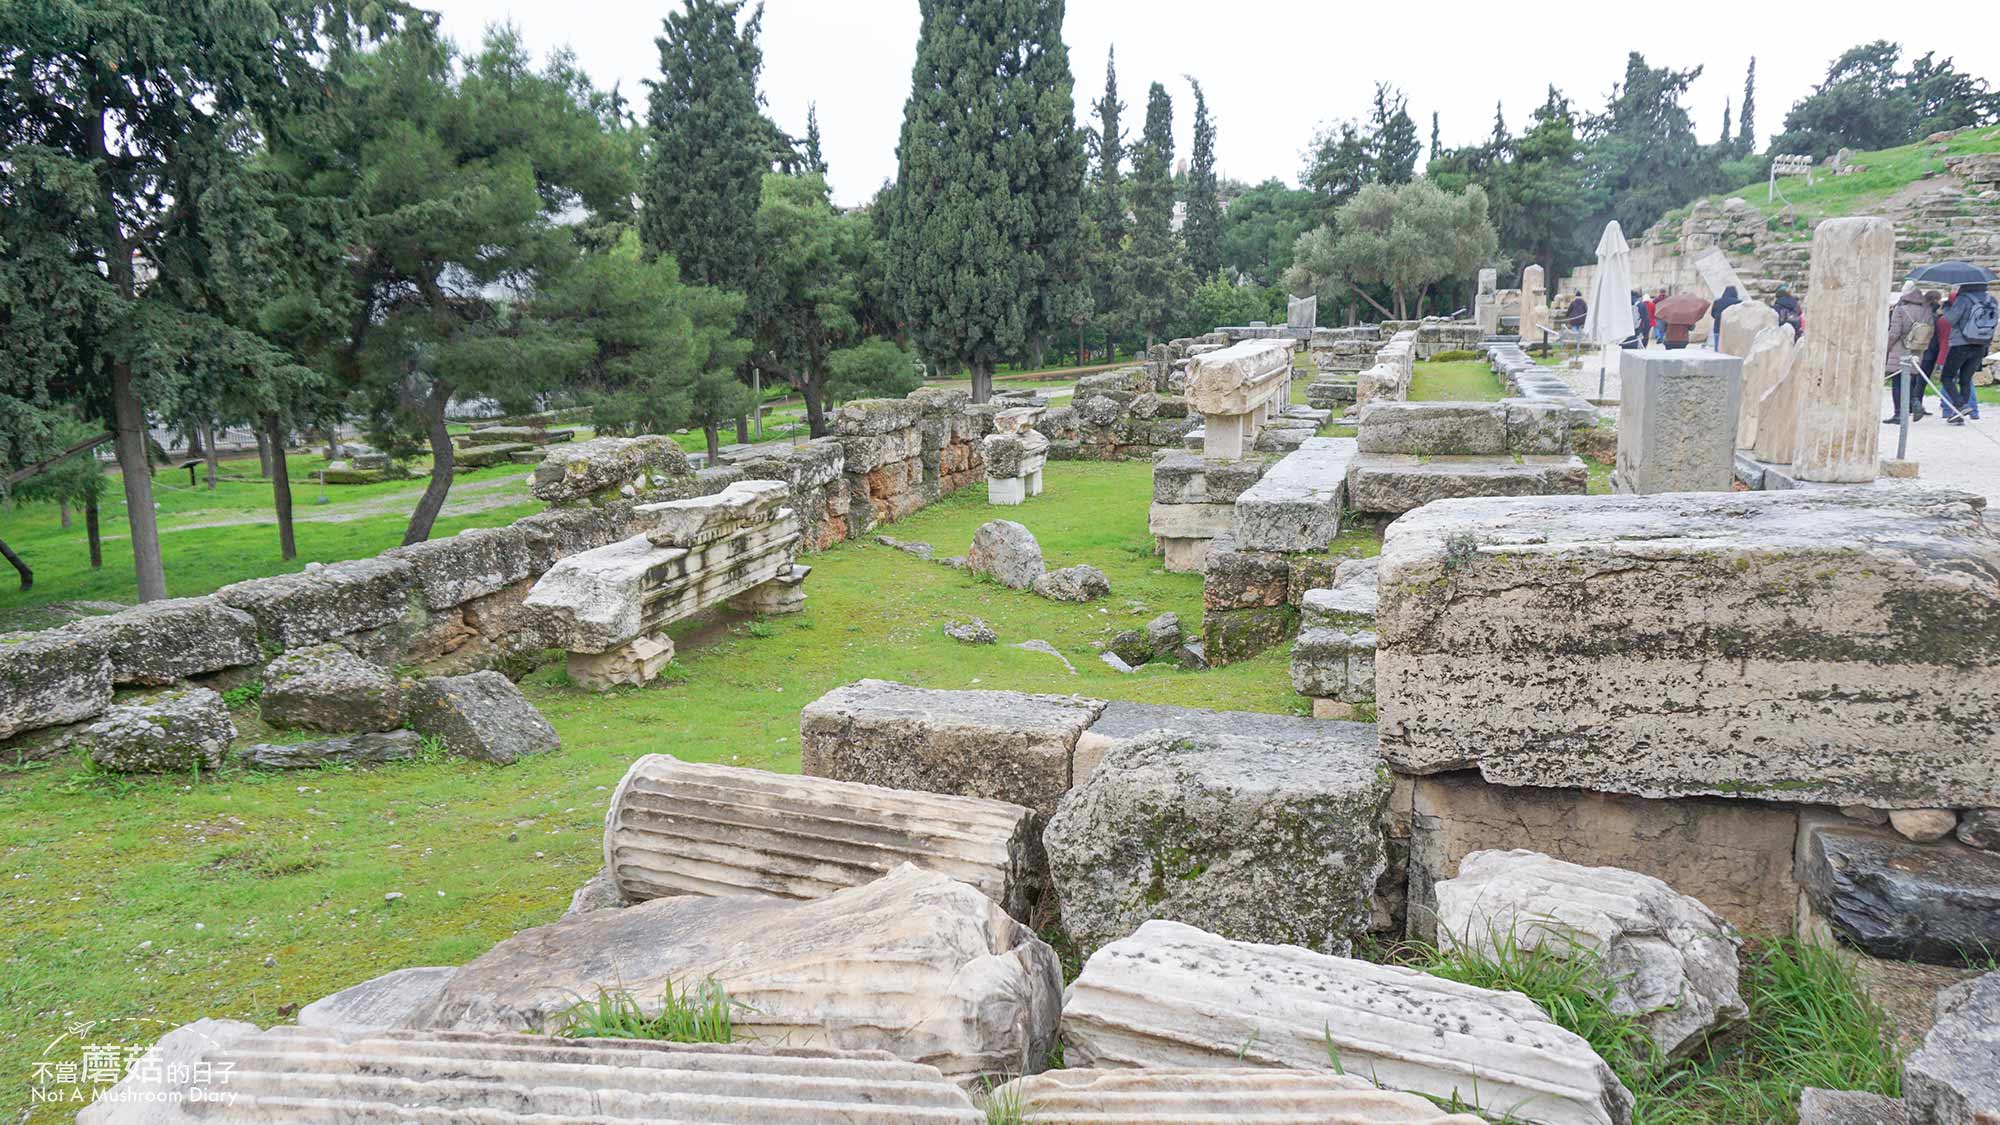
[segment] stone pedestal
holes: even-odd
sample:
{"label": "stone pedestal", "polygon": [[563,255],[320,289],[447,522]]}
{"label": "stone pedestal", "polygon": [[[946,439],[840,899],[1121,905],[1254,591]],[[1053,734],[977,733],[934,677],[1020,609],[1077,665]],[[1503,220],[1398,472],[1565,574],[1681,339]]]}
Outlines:
{"label": "stone pedestal", "polygon": [[1482,335],[1493,335],[1498,331],[1499,309],[1497,290],[1497,269],[1481,269],[1478,274],[1478,287],[1474,303],[1474,318]]}
{"label": "stone pedestal", "polygon": [[1520,294],[1519,337],[1524,344],[1540,342],[1540,329],[1547,327],[1545,310],[1547,302],[1543,268],[1539,265],[1529,265],[1522,270]]}
{"label": "stone pedestal", "polygon": [[[1033,429],[1022,429],[991,434],[984,439],[982,447],[986,474],[989,504],[1005,506],[1017,505],[1042,492],[1042,477],[1050,443],[1046,437]],[[1010,410],[1002,414],[1018,413]]]}
{"label": "stone pedestal", "polygon": [[730,607],[739,611],[767,616],[802,612],[806,601],[802,583],[812,568],[795,563],[772,579],[746,592],[728,599]]}
{"label": "stone pedestal", "polygon": [[1881,389],[1887,341],[1887,299],[1891,291],[1896,243],[1893,223],[1879,217],[1827,219],[1814,230],[1809,278],[1811,331],[1805,336],[1799,370],[1797,448],[1791,462],[1797,479],[1821,482],[1857,483],[1875,480],[1879,467]]}
{"label": "stone pedestal", "polygon": [[1621,369],[1622,389],[1614,486],[1622,493],[1729,491],[1733,482],[1735,436],[1739,419],[1742,359],[1705,349],[1626,352]]}
{"label": "stone pedestal", "polygon": [[672,659],[675,651],[672,641],[663,634],[642,636],[603,652],[595,653],[572,651],[567,654],[567,672],[572,683],[586,691],[603,692],[622,685],[642,685],[655,679]]}

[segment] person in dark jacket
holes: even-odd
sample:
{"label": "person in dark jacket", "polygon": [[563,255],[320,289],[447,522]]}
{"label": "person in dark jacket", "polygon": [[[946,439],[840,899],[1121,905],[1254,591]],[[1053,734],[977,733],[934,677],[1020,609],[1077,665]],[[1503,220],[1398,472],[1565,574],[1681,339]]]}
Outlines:
{"label": "person in dark jacket", "polygon": [[1630,290],[1630,297],[1634,331],[1632,335],[1622,342],[1621,347],[1630,349],[1644,347],[1651,328],[1649,304],[1639,290]]}
{"label": "person in dark jacket", "polygon": [[1728,308],[1742,302],[1735,286],[1727,286],[1713,304],[1709,313],[1712,323],[1710,347],[1719,349],[1719,340],[1723,314]]}
{"label": "person in dark jacket", "polygon": [[1933,316],[1933,336],[1919,360],[1919,367],[1925,378],[1915,384],[1910,416],[1913,420],[1928,416],[1929,412],[1924,409],[1924,398],[1930,381],[1935,379],[1937,368],[1950,347],[1950,327],[1942,314],[1943,297],[1939,291],[1925,291],[1923,297]]}
{"label": "person in dark jacket", "polygon": [[1778,317],[1778,323],[1791,325],[1797,334],[1803,336],[1803,312],[1799,301],[1787,286],[1780,285],[1774,298],[1773,307]]}
{"label": "person in dark jacket", "polygon": [[1572,298],[1567,307],[1567,318],[1569,327],[1580,332],[1586,323],[1588,311],[1587,303],[1580,293]]}
{"label": "person in dark jacket", "polygon": [[2000,306],[1983,283],[1969,283],[1959,287],[1955,297],[1945,305],[1944,316],[1950,335],[1950,346],[1941,365],[1942,413],[1949,424],[1962,425],[1967,417],[1978,420],[1979,406],[1973,386],[1973,374],[1983,362],[1996,331],[1996,322],[2000,322]]}

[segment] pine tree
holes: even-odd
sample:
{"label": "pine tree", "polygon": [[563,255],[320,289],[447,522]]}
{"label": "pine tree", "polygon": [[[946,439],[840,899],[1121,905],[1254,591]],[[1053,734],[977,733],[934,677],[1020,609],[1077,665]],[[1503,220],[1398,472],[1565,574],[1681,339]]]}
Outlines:
{"label": "pine tree", "polygon": [[763,62],[758,42],[762,13],[761,3],[743,20],[744,0],[688,0],[683,10],[669,13],[657,42],[662,76],[652,83],[648,117],[650,158],[641,187],[640,236],[648,254],[672,253],[684,282],[747,292],[753,279],[755,214],[760,201],[762,177],[771,165],[774,128],[762,115],[756,83]]}
{"label": "pine tree", "polygon": [[1422,151],[1415,124],[1408,114],[1406,100],[1402,93],[1386,83],[1377,83],[1370,125],[1370,144],[1374,177],[1379,182],[1393,184],[1407,183],[1414,177],[1416,162]]}
{"label": "pine tree", "polygon": [[1199,82],[1189,76],[1195,102],[1193,152],[1188,174],[1186,208],[1183,229],[1190,264],[1195,278],[1212,279],[1221,265],[1221,230],[1223,214],[1218,192],[1214,153],[1215,131]]}
{"label": "pine tree", "polygon": [[1434,111],[1432,116],[1430,140],[1429,159],[1436,160],[1441,154],[1439,116],[1438,112]]}
{"label": "pine tree", "polygon": [[817,121],[816,102],[811,102],[808,107],[807,131],[804,143],[804,150],[805,174],[816,174],[823,177],[828,170],[822,151],[821,137]]}
{"label": "pine tree", "polygon": [[[933,362],[970,368],[975,401],[990,398],[992,370],[1065,311],[1058,304],[1069,283],[1059,268],[1074,265],[1083,159],[1060,32],[1061,0],[1038,0],[1022,15],[1020,0],[922,0],[920,37],[898,149],[899,174],[888,264],[893,289],[921,352]],[[1062,245],[1070,263],[1052,262],[1042,248]]]}
{"label": "pine tree", "polygon": [[1184,298],[1194,287],[1181,238],[1172,230],[1174,209],[1172,107],[1169,95],[1160,82],[1150,84],[1143,135],[1135,150],[1131,189],[1132,229],[1127,257],[1129,277],[1126,295],[1131,319],[1146,333],[1149,347],[1167,330]]}
{"label": "pine tree", "polygon": [[1756,61],[1754,55],[1748,63],[1738,123],[1737,147],[1740,156],[1748,156],[1755,153],[1757,146],[1754,117],[1754,97]]}

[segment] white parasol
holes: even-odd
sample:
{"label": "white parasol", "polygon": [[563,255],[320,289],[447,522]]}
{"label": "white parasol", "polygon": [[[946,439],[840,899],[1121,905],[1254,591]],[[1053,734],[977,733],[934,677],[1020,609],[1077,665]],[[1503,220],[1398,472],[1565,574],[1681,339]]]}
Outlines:
{"label": "white parasol", "polygon": [[1621,345],[1634,334],[1635,329],[1630,297],[1630,251],[1617,220],[1607,223],[1596,250],[1597,263],[1584,331],[1585,340],[1601,345],[1600,395],[1602,399],[1605,374],[1616,368],[1616,356]]}

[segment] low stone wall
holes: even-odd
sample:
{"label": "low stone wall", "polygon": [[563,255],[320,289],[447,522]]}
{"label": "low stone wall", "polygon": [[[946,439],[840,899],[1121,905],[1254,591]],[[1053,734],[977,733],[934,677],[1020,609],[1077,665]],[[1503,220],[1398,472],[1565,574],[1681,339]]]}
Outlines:
{"label": "low stone wall", "polygon": [[1146,363],[1085,376],[1078,380],[1068,407],[1052,407],[1036,428],[1050,438],[1049,458],[1060,460],[1119,460],[1145,456],[1180,446],[1188,433],[1199,425],[1184,396],[1189,341],[1178,341],[1155,346]]}

